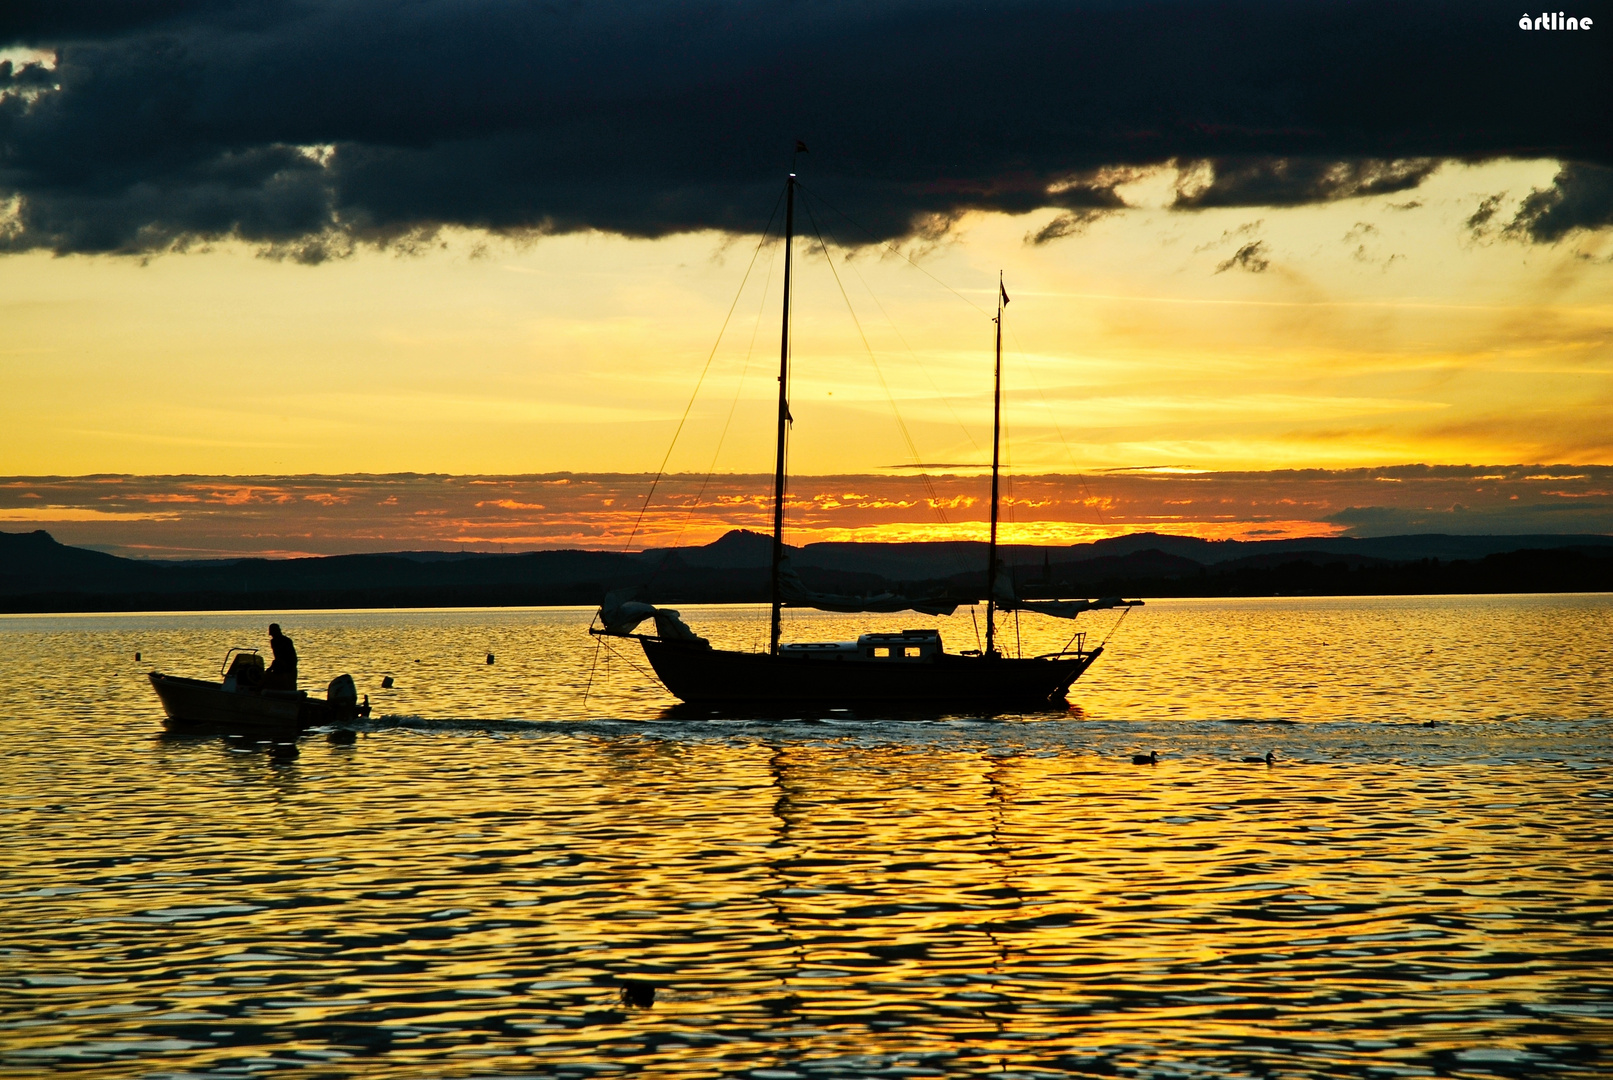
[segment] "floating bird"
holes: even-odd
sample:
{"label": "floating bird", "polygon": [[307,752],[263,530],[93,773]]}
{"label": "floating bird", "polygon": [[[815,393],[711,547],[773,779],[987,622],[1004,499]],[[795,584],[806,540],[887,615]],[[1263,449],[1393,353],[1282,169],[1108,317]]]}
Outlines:
{"label": "floating bird", "polygon": [[651,984],[635,980],[623,980],[619,993],[620,1000],[625,1005],[638,1008],[648,1008],[655,1002],[656,988]]}
{"label": "floating bird", "polygon": [[1148,765],[1157,764],[1158,758],[1158,754],[1156,750],[1147,755],[1138,754],[1133,756],[1132,761],[1133,765]]}
{"label": "floating bird", "polygon": [[349,728],[336,728],[329,732],[327,739],[331,744],[342,745],[353,745],[356,741],[356,732]]}
{"label": "floating bird", "polygon": [[1274,763],[1274,751],[1268,751],[1263,757],[1251,756],[1244,756],[1241,760],[1245,763],[1249,763],[1258,764],[1263,763],[1269,766]]}
{"label": "floating bird", "polygon": [[493,665],[495,662],[495,658],[493,652],[488,652],[486,655],[486,665]]}
{"label": "floating bird", "polygon": [[384,689],[391,689],[394,685],[394,679],[390,676],[385,676],[381,681],[381,687]]}

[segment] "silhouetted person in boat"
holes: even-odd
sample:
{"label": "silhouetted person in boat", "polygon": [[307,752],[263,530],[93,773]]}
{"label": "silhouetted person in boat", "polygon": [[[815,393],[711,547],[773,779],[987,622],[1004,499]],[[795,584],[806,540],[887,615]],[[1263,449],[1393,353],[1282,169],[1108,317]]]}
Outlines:
{"label": "silhouetted person in boat", "polygon": [[264,689],[293,690],[297,689],[297,656],[292,639],[282,634],[279,624],[269,624],[270,643],[273,658],[269,668],[265,671],[261,685]]}

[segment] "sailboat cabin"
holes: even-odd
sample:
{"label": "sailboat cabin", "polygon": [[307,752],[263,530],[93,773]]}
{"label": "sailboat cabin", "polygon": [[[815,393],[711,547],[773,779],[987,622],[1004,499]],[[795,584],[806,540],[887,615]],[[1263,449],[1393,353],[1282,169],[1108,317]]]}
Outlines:
{"label": "sailboat cabin", "polygon": [[782,655],[799,657],[806,656],[847,660],[900,660],[915,661],[932,660],[943,652],[939,630],[932,629],[916,629],[897,632],[864,633],[854,642],[807,642],[783,644],[780,649]]}

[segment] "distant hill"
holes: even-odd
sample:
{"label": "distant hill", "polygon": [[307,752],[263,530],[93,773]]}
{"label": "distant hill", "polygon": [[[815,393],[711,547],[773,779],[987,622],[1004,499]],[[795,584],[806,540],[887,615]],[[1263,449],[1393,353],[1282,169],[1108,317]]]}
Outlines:
{"label": "distant hill", "polygon": [[[1218,541],[1153,533],[1140,533],[1063,547],[1055,546],[1001,545],[1002,556],[1009,564],[1026,566],[1127,556],[1149,550],[1212,566],[1257,556],[1366,558],[1400,562],[1434,559],[1443,561],[1481,559],[1489,555],[1528,549],[1542,550],[1613,545],[1613,536],[1593,534],[1551,535],[1468,536],[1436,534],[1367,538],[1308,538],[1259,541]],[[817,543],[803,547],[796,563],[836,569],[858,566],[887,575],[947,576],[971,565],[985,565],[986,543],[968,541],[925,543]]]}
{"label": "distant hill", "polygon": [[115,592],[138,587],[156,588],[163,580],[161,565],[138,562],[98,552],[61,545],[45,530],[26,533],[0,533],[0,596],[58,591]]}
{"label": "distant hill", "polygon": [[[768,598],[769,537],[736,529],[707,546],[633,554],[577,550],[497,554],[408,552],[275,560],[138,561],[62,545],[46,532],[0,533],[0,611],[166,610],[434,606],[593,605],[620,588],[657,603],[762,602]],[[1307,595],[1446,592],[1613,591],[1613,536],[1418,536],[1251,541],[1211,541],[1156,534],[1138,534],[1066,547],[1005,546],[1000,550],[1022,596],[1214,596],[1292,594]],[[902,588],[929,593],[940,589],[966,603],[984,596],[986,545],[975,542],[932,543],[822,543],[786,548],[792,565],[813,589],[856,595]]]}

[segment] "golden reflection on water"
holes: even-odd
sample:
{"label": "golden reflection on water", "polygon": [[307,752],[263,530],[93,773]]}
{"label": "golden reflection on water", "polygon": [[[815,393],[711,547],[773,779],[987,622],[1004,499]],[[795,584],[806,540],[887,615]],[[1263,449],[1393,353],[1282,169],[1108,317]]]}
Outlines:
{"label": "golden reflection on water", "polygon": [[[576,613],[382,613],[296,617],[305,675],[350,669],[372,695],[384,666],[400,685],[353,747],[309,735],[292,761],[218,734],[162,735],[143,666],[198,674],[263,619],[236,615],[0,621],[0,712],[7,747],[0,776],[0,1076],[76,1070],[97,1076],[454,1076],[659,1074],[671,1076],[1178,1075],[1589,1075],[1606,1071],[1613,1027],[1608,809],[1613,808],[1607,714],[1578,704],[1607,686],[1607,599],[1490,599],[1490,603],[1173,605],[1077,685],[1075,715],[896,722],[852,714],[706,721],[665,715],[624,664],[596,682],[600,711],[578,709],[594,656]],[[1584,631],[1535,663],[1467,648],[1460,683],[1420,648],[1466,649],[1460,634],[1433,647],[1378,631],[1455,623],[1482,642],[1500,624],[1526,642],[1548,624]],[[1231,624],[1245,657],[1265,665],[1216,685],[1209,631]],[[1337,663],[1279,661],[1317,635],[1354,629]],[[1351,685],[1376,663],[1393,701],[1352,700]],[[1285,719],[1298,696],[1327,723],[1226,723]],[[621,1002],[624,979],[656,987],[648,1009]],[[1131,751],[1158,747],[1160,765],[1131,766]],[[1240,761],[1275,747],[1275,767]]]}

